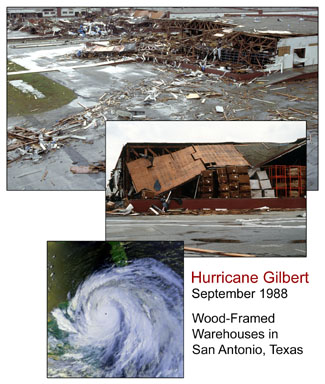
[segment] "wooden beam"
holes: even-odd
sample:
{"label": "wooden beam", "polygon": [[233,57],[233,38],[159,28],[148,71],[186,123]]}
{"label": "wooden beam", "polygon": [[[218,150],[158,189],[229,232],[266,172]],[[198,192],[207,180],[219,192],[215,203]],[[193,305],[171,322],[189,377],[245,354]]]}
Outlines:
{"label": "wooden beam", "polygon": [[204,249],[199,248],[195,248],[184,246],[184,251],[195,252],[200,253],[213,254],[222,256],[241,257],[256,257],[256,255],[252,254],[234,253],[220,251]]}
{"label": "wooden beam", "polygon": [[137,157],[135,158],[139,158],[140,157],[138,153],[136,152],[134,148],[131,148],[131,152]]}
{"label": "wooden beam", "polygon": [[157,157],[157,154],[150,148],[148,148],[148,151],[155,157]]}

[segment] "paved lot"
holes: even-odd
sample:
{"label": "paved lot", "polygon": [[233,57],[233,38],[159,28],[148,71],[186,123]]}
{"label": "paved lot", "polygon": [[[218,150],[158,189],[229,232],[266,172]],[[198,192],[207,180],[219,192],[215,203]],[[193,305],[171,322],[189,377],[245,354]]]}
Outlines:
{"label": "paved lot", "polygon": [[[105,173],[76,175],[70,172],[71,165],[86,165],[90,163],[105,160],[105,124],[103,123],[96,128],[79,133],[86,137],[86,142],[72,140],[59,150],[43,155],[41,160],[35,163],[30,160],[19,160],[8,165],[7,172],[7,186],[9,190],[105,190]],[[104,93],[102,88],[98,87],[94,91],[87,81],[87,75],[82,81],[82,76],[76,78],[68,71],[49,75],[47,76],[75,91],[78,97],[67,105],[57,109],[43,113],[12,117],[8,118],[8,128],[16,125],[39,129],[51,127],[56,121],[84,110],[79,103],[85,106],[97,105],[98,97]],[[9,47],[8,58],[28,69],[33,69],[59,65],[65,57],[71,48],[52,47],[41,49],[37,48],[15,49]],[[84,91],[88,85],[88,92]]]}
{"label": "paved lot", "polygon": [[[150,216],[129,216],[125,217],[115,216],[106,217],[106,240],[184,240],[186,246],[229,252],[249,253],[261,256],[306,256],[306,220],[304,211],[289,211],[287,212],[272,212],[248,215],[209,215],[197,216],[191,215],[154,217]],[[192,256],[196,254],[189,253],[185,256]]]}

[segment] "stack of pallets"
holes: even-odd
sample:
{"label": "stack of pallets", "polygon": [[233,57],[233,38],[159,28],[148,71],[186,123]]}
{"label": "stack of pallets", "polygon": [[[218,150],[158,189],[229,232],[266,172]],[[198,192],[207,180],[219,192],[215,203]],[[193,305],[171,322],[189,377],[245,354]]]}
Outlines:
{"label": "stack of pallets", "polygon": [[228,166],[226,167],[221,167],[216,169],[217,178],[218,182],[218,198],[250,198],[250,183],[248,173],[248,166]]}
{"label": "stack of pallets", "polygon": [[251,194],[250,179],[248,173],[248,167],[246,166],[239,166],[238,165],[237,170],[239,177],[239,189],[240,193],[239,197],[242,198],[251,198]]}
{"label": "stack of pallets", "polygon": [[229,198],[230,196],[230,189],[228,176],[227,172],[226,167],[221,167],[216,169],[217,180],[218,190],[218,197],[221,198]]}
{"label": "stack of pallets", "polygon": [[289,198],[290,197],[301,197],[305,195],[306,189],[306,167],[304,166],[289,166],[287,169],[288,191]]}
{"label": "stack of pallets", "polygon": [[204,170],[206,171],[202,171],[200,177],[198,190],[200,198],[211,198],[213,197],[214,189],[214,174],[213,170]]}

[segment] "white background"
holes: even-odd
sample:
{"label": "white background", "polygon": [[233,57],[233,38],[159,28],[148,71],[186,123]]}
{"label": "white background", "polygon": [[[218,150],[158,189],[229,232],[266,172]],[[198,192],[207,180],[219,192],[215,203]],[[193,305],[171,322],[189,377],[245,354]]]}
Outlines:
{"label": "white background", "polygon": [[[187,259],[185,277],[185,379],[174,379],[180,383],[211,383],[222,382],[230,384],[245,383],[292,383],[299,384],[324,382],[324,254],[322,238],[324,231],[324,181],[320,176],[320,192],[308,192],[308,257],[304,259]],[[0,205],[2,243],[0,288],[1,296],[1,380],[6,383],[45,383],[46,379],[46,241],[51,240],[105,240],[104,192],[6,192],[6,113],[5,109],[6,91],[4,85],[1,92],[3,109],[2,114],[1,171]],[[217,356],[198,358],[191,354],[192,339],[191,334],[192,322],[190,314],[194,304],[198,310],[199,303],[190,299],[190,273],[193,268],[213,273],[222,270],[233,273],[247,271],[261,274],[265,269],[282,270],[293,273],[309,271],[311,284],[303,289],[290,288],[290,298],[278,313],[278,327],[282,344],[304,345],[305,353],[300,357],[233,357],[221,358]],[[143,1],[137,5],[194,6],[264,6],[272,5],[268,1],[217,3],[208,0],[203,3],[164,1]],[[6,17],[5,6],[25,5],[46,6],[44,2],[11,2],[1,5],[2,29],[1,40],[2,78],[5,85],[5,31]],[[273,311],[273,303],[266,301],[255,306],[262,313]],[[276,5],[319,6],[319,1],[311,2],[297,1],[293,4],[287,1]],[[225,303],[204,306],[205,311],[226,311]],[[131,1],[120,1],[115,3],[99,2],[95,6],[129,6]],[[322,118],[320,114],[320,147],[323,148]],[[76,4],[70,1],[68,5],[89,6],[89,2],[80,1]],[[323,158],[320,153],[320,174],[323,170]],[[57,1],[54,6],[67,6],[65,2]],[[121,382],[132,383],[132,379],[120,379]],[[166,379],[159,379],[160,384],[171,381]],[[75,379],[74,383],[83,383],[83,379]],[[147,379],[146,383],[158,382],[154,379]],[[237,305],[228,310],[238,311]],[[71,382],[63,378],[60,383]],[[322,92],[320,92],[320,106],[322,103]],[[320,33],[323,26],[320,18]]]}

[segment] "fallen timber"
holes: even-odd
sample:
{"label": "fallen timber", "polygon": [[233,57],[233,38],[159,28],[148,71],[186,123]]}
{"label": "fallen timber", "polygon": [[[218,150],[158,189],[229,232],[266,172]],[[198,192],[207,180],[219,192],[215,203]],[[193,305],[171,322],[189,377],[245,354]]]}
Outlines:
{"label": "fallen timber", "polygon": [[226,256],[233,257],[255,257],[257,256],[253,254],[235,253],[228,252],[213,250],[205,249],[189,247],[188,246],[184,246],[184,251],[196,253],[200,253],[212,255]]}

